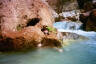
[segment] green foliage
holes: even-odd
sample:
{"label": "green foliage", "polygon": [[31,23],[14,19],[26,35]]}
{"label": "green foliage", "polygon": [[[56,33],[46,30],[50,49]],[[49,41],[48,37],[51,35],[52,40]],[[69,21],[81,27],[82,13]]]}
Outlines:
{"label": "green foliage", "polygon": [[50,31],[56,33],[57,33],[57,32],[56,28],[53,28],[48,26],[47,28],[49,32]]}
{"label": "green foliage", "polygon": [[23,28],[21,25],[18,25],[17,28],[18,32],[19,31]]}

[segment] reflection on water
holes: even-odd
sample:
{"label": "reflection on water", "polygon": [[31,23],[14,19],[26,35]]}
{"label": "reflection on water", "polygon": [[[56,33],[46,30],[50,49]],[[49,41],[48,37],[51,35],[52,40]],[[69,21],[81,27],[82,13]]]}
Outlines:
{"label": "reflection on water", "polygon": [[43,48],[35,50],[28,52],[20,52],[8,54],[6,53],[7,54],[2,54],[1,52],[0,57],[0,64],[96,64],[96,43],[95,43],[96,41],[92,41],[91,40],[82,42],[74,43],[68,46],[63,48],[64,51],[61,53],[55,50],[56,49],[45,48],[45,49]]}

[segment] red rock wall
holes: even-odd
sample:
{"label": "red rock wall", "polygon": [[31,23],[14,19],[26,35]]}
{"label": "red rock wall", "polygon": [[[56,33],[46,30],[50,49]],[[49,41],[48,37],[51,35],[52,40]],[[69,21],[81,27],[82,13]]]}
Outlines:
{"label": "red rock wall", "polygon": [[[11,47],[9,46],[11,46],[17,49],[18,48],[29,47],[34,45],[32,44],[36,44],[36,45],[42,41],[42,38],[46,37],[45,36],[43,32],[41,30],[42,26],[45,25],[50,26],[52,27],[54,20],[54,18],[53,18],[51,10],[46,3],[45,3],[41,0],[0,0],[0,32],[1,34],[0,38],[1,36],[0,41],[0,46],[2,46],[1,50],[2,49],[8,49],[8,46],[10,50]],[[11,41],[7,42],[8,38]],[[30,24],[28,24],[29,22],[30,20]],[[35,22],[38,21],[37,23]],[[37,24],[34,24],[35,23]]]}
{"label": "red rock wall", "polygon": [[48,25],[52,26],[53,19],[51,15],[51,13],[47,6],[43,3],[42,2],[41,0],[0,0],[1,5],[0,6],[0,17],[2,17],[1,20],[3,20],[2,27],[1,27],[3,32],[4,30],[5,32],[8,31],[18,31],[16,29],[19,23],[20,25],[23,24],[21,25],[26,26],[26,24],[28,21],[28,19],[36,18],[40,18],[40,22],[39,25],[41,23],[43,25]]}

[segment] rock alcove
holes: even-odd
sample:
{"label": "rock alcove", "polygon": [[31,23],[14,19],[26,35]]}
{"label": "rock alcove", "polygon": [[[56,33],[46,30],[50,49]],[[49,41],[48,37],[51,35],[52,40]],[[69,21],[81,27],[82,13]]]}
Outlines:
{"label": "rock alcove", "polygon": [[29,19],[27,25],[28,26],[35,26],[36,24],[40,22],[40,18],[32,18],[34,19]]}

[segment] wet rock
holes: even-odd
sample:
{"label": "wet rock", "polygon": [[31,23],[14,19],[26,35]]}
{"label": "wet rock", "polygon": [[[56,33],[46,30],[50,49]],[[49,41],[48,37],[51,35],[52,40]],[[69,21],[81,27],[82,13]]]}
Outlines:
{"label": "wet rock", "polygon": [[96,27],[95,29],[96,25],[96,15],[95,17],[96,13],[96,7],[95,2],[92,2],[92,0],[91,1],[89,0],[89,1],[84,3],[83,7],[84,11],[82,12],[81,12],[80,16],[80,20],[83,24],[82,28],[85,30],[90,31],[96,31]]}
{"label": "wet rock", "polygon": [[84,9],[84,4],[87,2],[92,2],[92,0],[77,0],[79,8],[82,9]]}
{"label": "wet rock", "polygon": [[96,13],[96,9],[91,9],[93,10],[80,14],[80,20],[83,24],[83,26],[82,26],[84,30],[91,31],[96,31],[96,27],[95,29],[96,25],[96,15],[95,17]]}
{"label": "wet rock", "polygon": [[89,16],[88,20],[86,24],[86,30],[89,31],[96,31],[96,9],[92,10],[92,11]]}
{"label": "wet rock", "polygon": [[[50,38],[45,37],[45,35],[41,30],[42,26],[45,25],[52,27],[53,27],[52,24],[53,26],[54,19],[52,15],[51,8],[47,7],[49,6],[41,0],[0,0],[0,50],[8,50],[6,49],[11,50],[16,49],[16,50],[28,48],[33,47],[35,47],[42,42],[43,38],[49,39]],[[52,38],[52,42],[55,42],[55,40],[58,40],[54,38]],[[60,43],[60,42],[56,42],[57,43],[61,44]],[[48,41],[44,42],[47,43],[47,42]],[[51,37],[50,39],[51,40]]]}
{"label": "wet rock", "polygon": [[63,11],[67,11],[72,10],[78,8],[76,7],[77,5],[76,0],[46,0],[44,1],[48,2],[51,7],[58,13],[62,13]]}
{"label": "wet rock", "polygon": [[51,34],[43,38],[43,41],[42,39],[41,44],[43,44],[43,46],[56,47],[62,47],[62,45],[60,41],[58,40],[56,39],[58,39],[56,34],[52,33],[49,33]]}
{"label": "wet rock", "polygon": [[59,39],[64,41],[69,40],[84,40],[85,39],[86,41],[87,38],[83,36],[79,35],[75,33],[65,32],[59,32],[57,35]]}
{"label": "wet rock", "polygon": [[64,20],[64,17],[59,15],[61,13],[65,11],[70,11],[75,9],[76,10],[78,6],[77,5],[77,1],[75,0],[45,0],[47,3],[48,1],[48,3],[52,9],[56,11],[55,14],[55,21],[57,22],[62,20],[63,18]]}
{"label": "wet rock", "polygon": [[86,30],[86,24],[88,20],[88,18],[90,14],[90,12],[86,12],[81,14],[80,13],[79,19],[83,24],[82,25],[82,29],[85,30]]}

